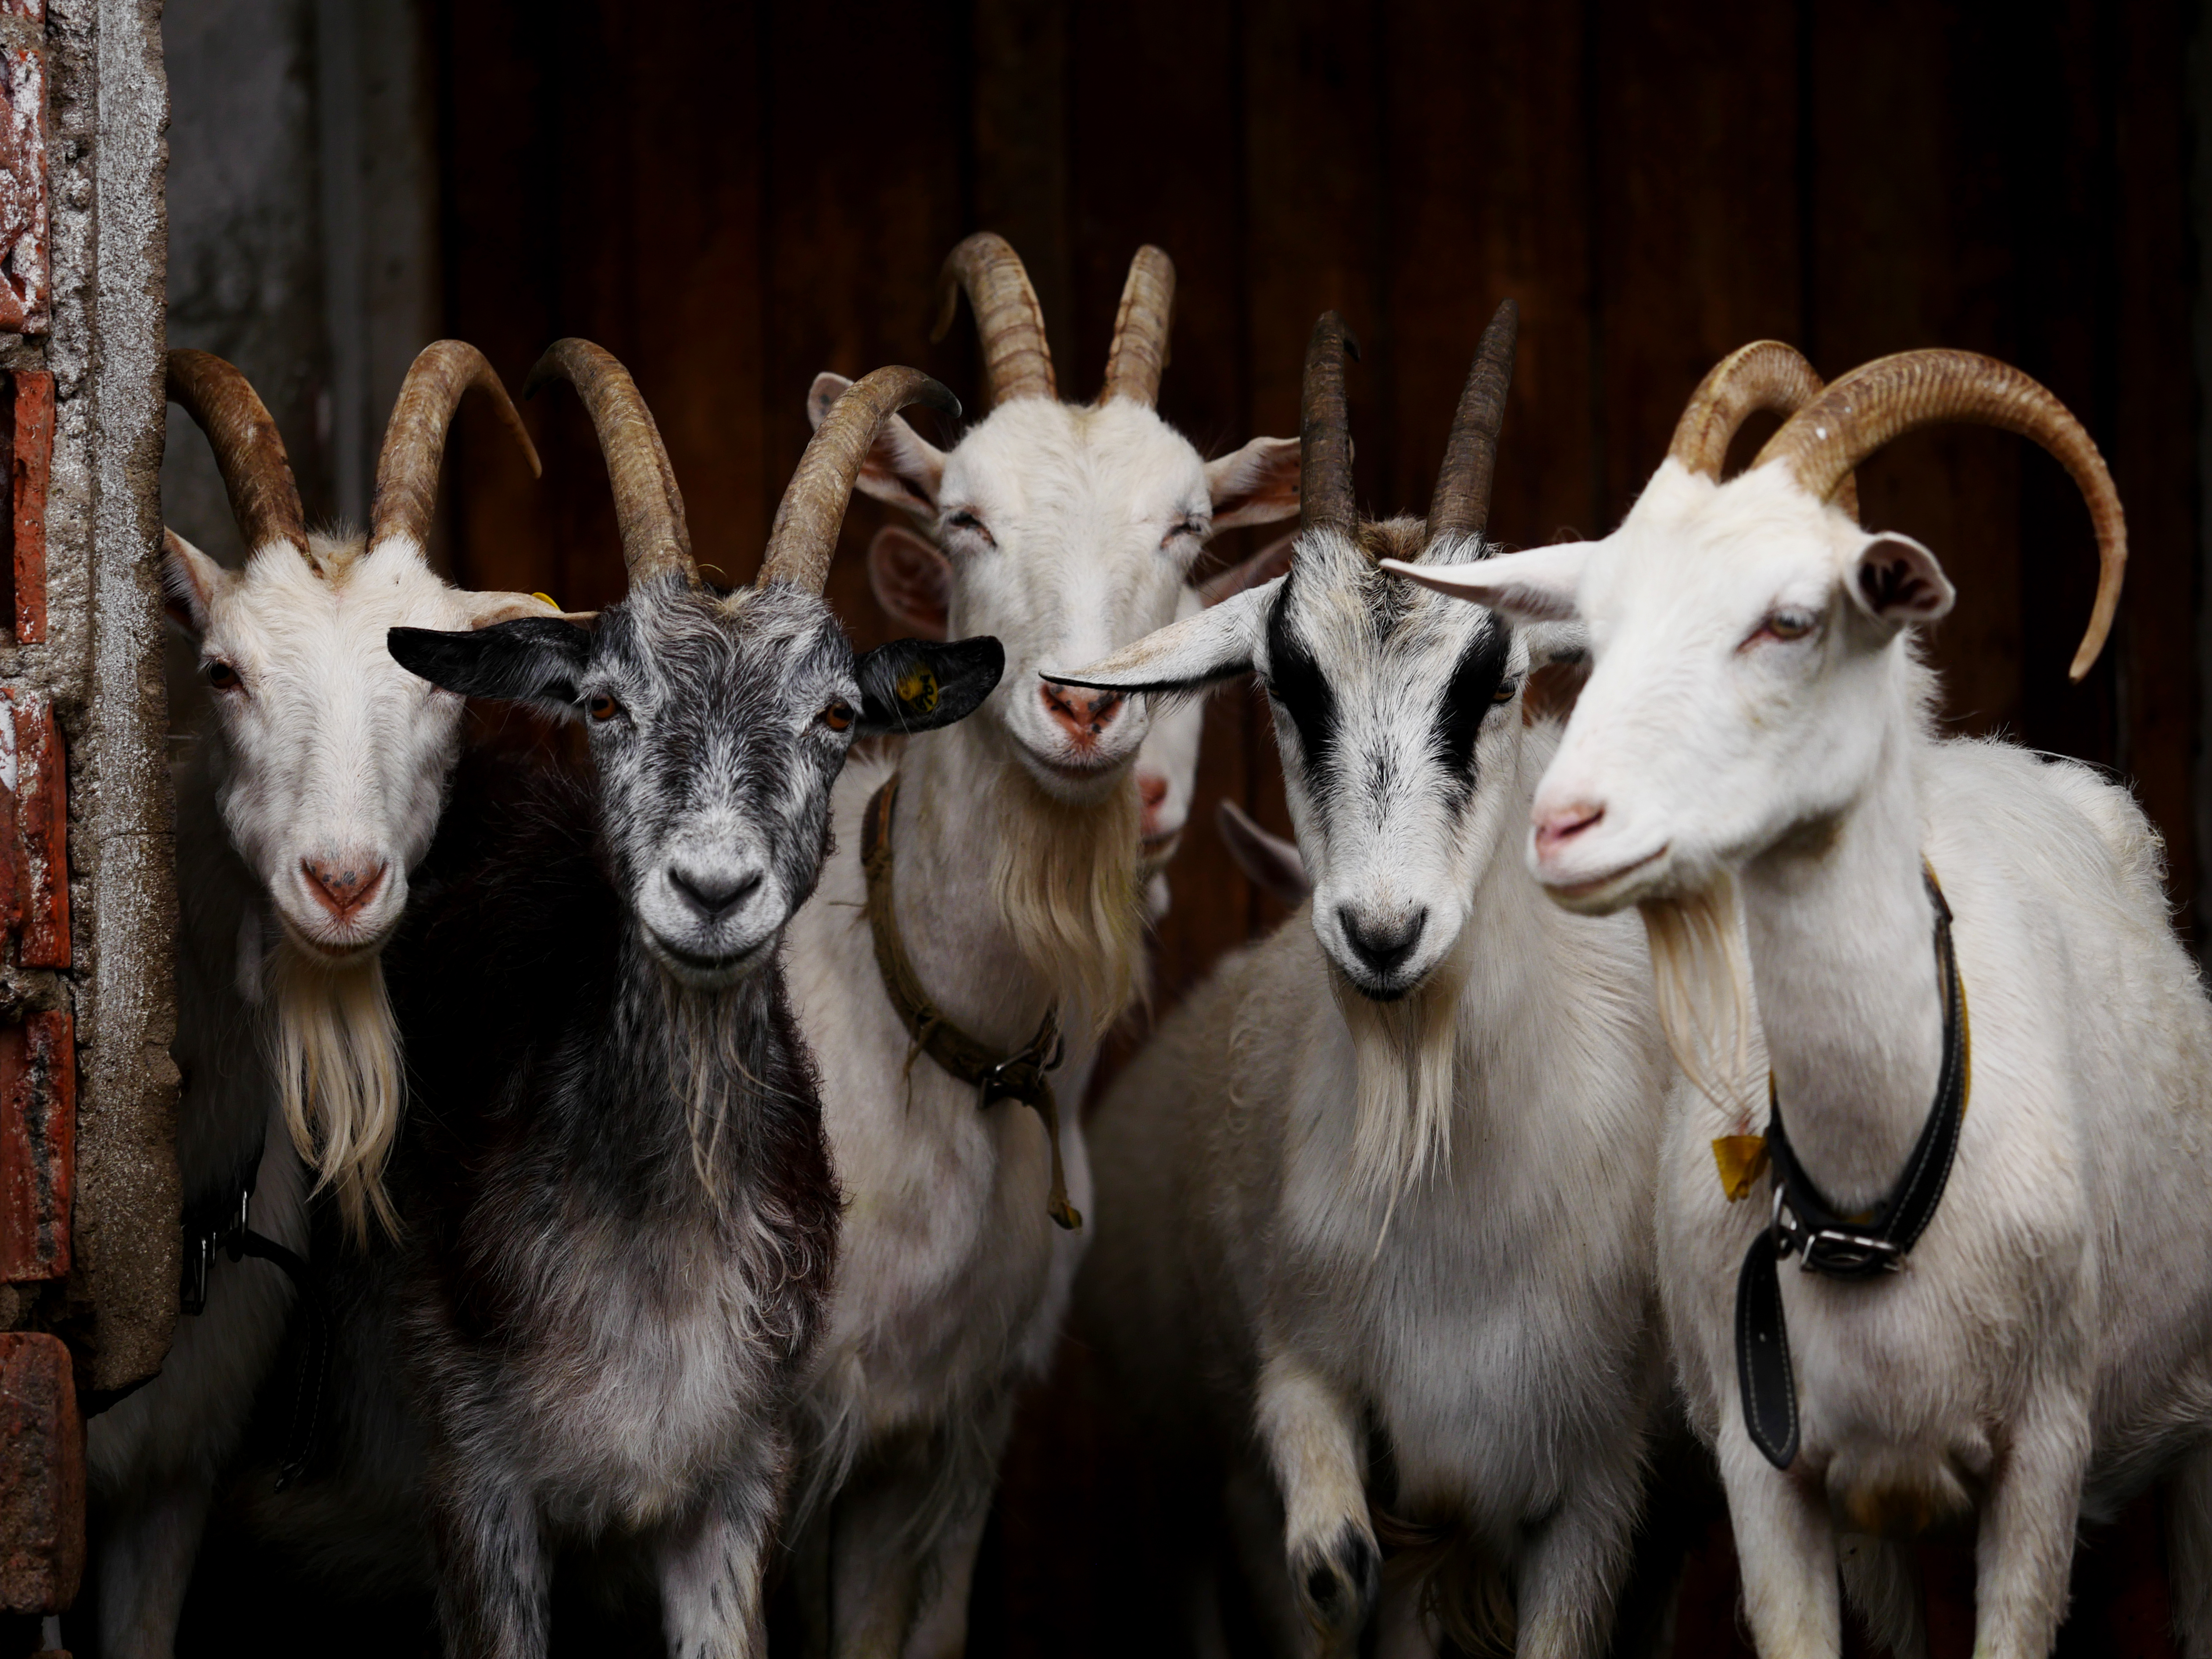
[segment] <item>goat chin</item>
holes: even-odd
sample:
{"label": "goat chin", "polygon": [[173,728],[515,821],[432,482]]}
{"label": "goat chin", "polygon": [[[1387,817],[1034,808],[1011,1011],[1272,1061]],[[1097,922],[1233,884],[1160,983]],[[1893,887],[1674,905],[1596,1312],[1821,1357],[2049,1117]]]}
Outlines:
{"label": "goat chin", "polygon": [[1363,1198],[1394,1200],[1449,1154],[1460,1032],[1458,1006],[1469,969],[1468,943],[1465,937],[1413,991],[1390,1002],[1379,1002],[1362,994],[1330,965],[1327,978],[1352,1043],[1358,1079],[1352,1165],[1352,1185]]}
{"label": "goat chin", "polygon": [[1025,967],[1066,1005],[1080,1006],[1083,1024],[1064,1015],[1064,1023],[1094,1042],[1149,989],[1139,875],[1141,807],[1133,777],[1129,775],[1103,802],[1077,805],[1055,800],[1018,768],[1007,768],[1007,786],[1019,799],[997,844],[993,877],[994,896]]}
{"label": "goat chin", "polygon": [[1752,1073],[1752,1037],[1756,1018],[1740,896],[1733,877],[1724,872],[1702,890],[1640,903],[1652,962],[1656,1006],[1669,1049],[1682,1073],[1743,1132],[1748,1132],[1758,1104]]}
{"label": "goat chin", "polygon": [[380,954],[337,963],[315,959],[283,938],[276,946],[266,966],[267,1039],[286,1124],[302,1158],[318,1172],[318,1186],[332,1191],[346,1231],[357,1241],[367,1241],[372,1216],[386,1231],[397,1231],[398,1221],[382,1179],[404,1106],[399,1035],[389,1000]]}

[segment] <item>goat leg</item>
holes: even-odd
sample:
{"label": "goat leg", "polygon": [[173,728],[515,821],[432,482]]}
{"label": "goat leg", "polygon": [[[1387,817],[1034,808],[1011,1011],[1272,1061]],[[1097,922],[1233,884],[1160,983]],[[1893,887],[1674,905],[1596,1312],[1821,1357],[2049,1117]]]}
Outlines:
{"label": "goat leg", "polygon": [[434,1480],[429,1505],[436,1571],[436,1607],[446,1659],[544,1659],[549,1639],[549,1573],[537,1509],[526,1488],[494,1471],[470,1471],[450,1451],[443,1462],[445,1480]]}
{"label": "goat leg", "polygon": [[766,1652],[763,1580],[770,1531],[783,1499],[788,1449],[774,1443],[748,1467],[724,1476],[709,1503],[690,1523],[664,1536],[657,1556],[669,1659],[755,1659]]}
{"label": "goat leg", "polygon": [[170,1659],[185,1598],[210,1507],[210,1493],[205,1480],[194,1474],[143,1497],[128,1510],[107,1517],[100,1539],[98,1587],[100,1652],[110,1659]]}
{"label": "goat leg", "polygon": [[2167,1559],[2174,1624],[2184,1659],[2212,1659],[2212,1443],[2200,1442],[2181,1458],[2171,1475],[2167,1499]]}
{"label": "goat leg", "polygon": [[1761,1659],[1837,1659],[1842,1647],[1836,1542],[1824,1488],[1808,1489],[1767,1462],[1751,1439],[1733,1389],[1724,1397],[1716,1447],[1741,1573],[1744,1608]]}
{"label": "goat leg", "polygon": [[1363,1437],[1358,1414],[1336,1389],[1316,1370],[1291,1355],[1279,1355],[1267,1361],[1260,1380],[1255,1414],[1258,1434],[1281,1491],[1285,1515],[1285,1550],[1294,1595],[1323,1641],[1323,1651],[1352,1651],[1380,1593],[1380,1553],[1371,1526],[1365,1491]]}
{"label": "goat leg", "polygon": [[1617,1449],[1626,1454],[1609,1460],[1615,1467],[1586,1469],[1564,1508],[1537,1528],[1524,1547],[1516,1575],[1517,1655],[1522,1659],[1594,1659],[1607,1651],[1616,1606],[1630,1566],[1634,1522],[1641,1499],[1641,1470],[1633,1444]]}
{"label": "goat leg", "polygon": [[2092,1446],[2085,1394],[2069,1382],[2044,1378],[2034,1382],[1983,1509],[1977,1541],[1976,1654],[1985,1659],[2043,1659],[2051,1651],[2066,1606],[2081,1489]]}

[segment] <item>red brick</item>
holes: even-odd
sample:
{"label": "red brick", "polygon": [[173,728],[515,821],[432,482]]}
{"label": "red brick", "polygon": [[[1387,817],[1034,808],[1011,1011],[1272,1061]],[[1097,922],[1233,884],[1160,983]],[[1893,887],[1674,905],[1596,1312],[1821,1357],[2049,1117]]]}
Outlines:
{"label": "red brick", "polygon": [[34,1012],[20,1024],[0,1025],[0,1279],[14,1283],[64,1278],[70,1269],[74,1181],[75,1102],[73,1021],[65,1011]]}
{"label": "red brick", "polygon": [[67,968],[71,961],[67,854],[66,758],[49,698],[40,692],[12,692],[15,757],[16,854],[22,915],[18,961],[26,967]]}
{"label": "red brick", "polygon": [[22,644],[43,643],[47,637],[46,510],[52,444],[55,392],[52,374],[41,369],[15,372],[15,425],[9,487],[15,571],[15,615],[13,620],[16,640]]}
{"label": "red brick", "polygon": [[0,49],[0,331],[28,334],[44,332],[49,325],[49,246],[46,161],[43,113],[46,74],[43,52],[29,46]]}
{"label": "red brick", "polygon": [[82,1425],[78,1414],[70,1358],[64,1344],[50,1334],[20,1332],[0,1334],[0,1609],[20,1613],[59,1613],[70,1607],[80,1586],[84,1559],[85,1489]]}

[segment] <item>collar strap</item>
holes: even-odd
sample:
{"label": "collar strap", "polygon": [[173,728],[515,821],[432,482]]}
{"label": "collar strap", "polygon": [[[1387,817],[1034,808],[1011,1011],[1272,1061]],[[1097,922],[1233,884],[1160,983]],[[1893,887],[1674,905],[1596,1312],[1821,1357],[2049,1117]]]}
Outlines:
{"label": "collar strap", "polygon": [[908,1073],[919,1055],[926,1054],[952,1078],[977,1089],[979,1109],[1011,1098],[1036,1110],[1046,1131],[1050,1153],[1050,1183],[1046,1212],[1056,1224],[1069,1231],[1081,1228],[1082,1218],[1068,1201],[1062,1164],[1056,1101],[1048,1073],[1060,1064],[1064,1049],[1055,1008],[1048,1010],[1030,1042],[1012,1054],[1000,1054],[954,1024],[927,998],[898,932],[893,900],[891,825],[899,780],[894,774],[869,801],[863,819],[862,853],[867,893],[866,907],[879,972],[886,993],[910,1038]]}
{"label": "collar strap", "polygon": [[1887,1195],[1864,1213],[1842,1213],[1819,1191],[1786,1139],[1777,1090],[1770,1073],[1770,1117],[1765,1133],[1773,1190],[1772,1223],[1751,1246],[1739,1279],[1735,1324],[1739,1377],[1745,1421],[1753,1443],[1775,1467],[1787,1468],[1798,1449],[1798,1427],[1794,1380],[1780,1297],[1778,1263],[1795,1253],[1803,1271],[1853,1281],[1900,1270],[1940,1205],[1956,1153],[1971,1084],[1971,1044],[1965,994],[1952,937],[1952,915],[1931,868],[1923,860],[1923,878],[1935,915],[1934,945],[1943,1006],[1942,1048],[1935,1098],[1902,1174]]}

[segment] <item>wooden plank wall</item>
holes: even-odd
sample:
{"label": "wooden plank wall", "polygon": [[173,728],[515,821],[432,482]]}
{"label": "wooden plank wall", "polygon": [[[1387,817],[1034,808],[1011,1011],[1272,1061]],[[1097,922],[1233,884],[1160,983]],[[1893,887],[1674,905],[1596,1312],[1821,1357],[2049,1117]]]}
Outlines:
{"label": "wooden plank wall", "polygon": [[[1877,0],[1676,6],[1459,0],[1127,0],[1111,7],[1007,0],[750,9],[713,0],[442,0],[431,20],[441,87],[447,323],[518,384],[543,344],[566,332],[597,338],[629,362],[662,423],[703,561],[745,578],[808,430],[801,403],[813,373],[909,362],[974,394],[972,331],[927,343],[931,281],[946,249],[974,228],[1002,229],[1028,257],[1067,388],[1095,387],[1127,258],[1149,240],[1177,260],[1180,310],[1161,409],[1211,454],[1261,431],[1294,434],[1303,341],[1318,310],[1341,308],[1368,349],[1352,380],[1360,497],[1378,511],[1421,507],[1474,339],[1500,296],[1517,297],[1525,319],[1492,527],[1516,544],[1610,527],[1656,464],[1684,397],[1719,355],[1760,335],[1796,342],[1831,376],[1881,352],[1937,343],[1985,350],[2039,375],[2086,420],[2113,465],[2130,518],[2133,558],[2116,647],[2081,690],[2063,679],[2094,583],[2087,520],[2056,465],[2008,436],[1954,428],[1904,441],[1862,475],[1868,522],[1917,535],[1940,554],[1963,597],[1935,641],[1956,730],[2006,733],[2127,772],[2168,840],[2172,896],[2192,921],[2198,880],[2191,767],[2199,721],[2191,652],[2197,605],[2183,76],[2189,9],[2179,0],[2021,0],[2005,8]],[[977,1651],[1091,1653],[1157,1632],[1163,1586],[1129,1542],[1151,1522],[1106,1477],[1115,1459],[1078,1352],[1060,1388],[1026,1418],[978,1598]],[[564,393],[528,416],[546,438],[547,480],[530,485],[479,413],[465,417],[453,465],[451,562],[471,585],[547,590],[571,606],[612,598],[621,570],[601,470],[580,416]],[[1230,691],[1212,708],[1198,804],[1160,943],[1164,997],[1277,914],[1242,882],[1209,830],[1224,794],[1285,829],[1271,742],[1254,700]],[[883,510],[856,504],[830,593],[861,642],[888,637],[860,558]]]}

